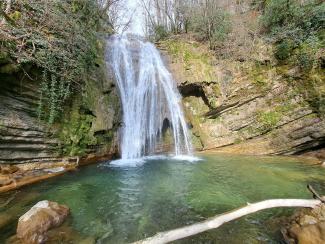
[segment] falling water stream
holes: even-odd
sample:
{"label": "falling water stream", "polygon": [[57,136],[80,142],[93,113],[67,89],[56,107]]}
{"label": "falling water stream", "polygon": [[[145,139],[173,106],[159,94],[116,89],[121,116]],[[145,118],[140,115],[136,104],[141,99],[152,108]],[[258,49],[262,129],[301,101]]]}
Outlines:
{"label": "falling water stream", "polygon": [[128,34],[130,35],[116,35],[110,38],[107,43],[107,50],[106,59],[108,68],[112,71],[115,76],[117,84],[119,88],[123,112],[123,125],[121,129],[121,137],[120,141],[121,155],[122,159],[134,159],[149,155],[155,154],[158,145],[161,145],[166,128],[170,129],[173,138],[174,152],[175,156],[183,154],[187,155],[191,154],[191,145],[188,132],[181,105],[181,98],[172,76],[165,66],[157,49],[152,43],[146,41],[140,37]]}

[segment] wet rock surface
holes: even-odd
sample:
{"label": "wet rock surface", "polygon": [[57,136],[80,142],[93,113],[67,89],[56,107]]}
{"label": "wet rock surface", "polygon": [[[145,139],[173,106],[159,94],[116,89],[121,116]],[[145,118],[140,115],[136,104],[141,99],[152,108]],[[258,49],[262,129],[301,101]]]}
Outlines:
{"label": "wet rock surface", "polygon": [[290,219],[285,226],[281,231],[286,242],[290,244],[320,244],[325,243],[325,204],[322,205],[314,209],[305,209],[297,211]]}
{"label": "wet rock surface", "polygon": [[[38,121],[36,110],[39,97],[39,89],[38,89],[40,81],[29,79],[20,73],[10,74],[4,74],[0,73],[1,80],[0,87],[0,163],[29,162],[35,160],[55,160],[59,156],[55,151],[55,149],[58,145],[58,140],[51,138],[52,132],[47,130],[46,126]],[[35,74],[29,74],[34,77],[35,77]]]}
{"label": "wet rock surface", "polygon": [[18,166],[12,165],[0,165],[0,193],[16,189],[24,185],[26,185],[40,181],[49,178],[62,174],[68,171],[73,170],[78,166],[78,158],[73,158],[73,159],[60,162],[51,162],[53,163],[48,162],[42,163],[43,162],[33,163],[19,164]]}
{"label": "wet rock surface", "polygon": [[[5,164],[16,164],[35,163],[39,162],[46,163],[54,163],[62,161],[62,156],[73,155],[84,155],[88,153],[102,153],[110,154],[116,152],[116,138],[115,133],[120,120],[120,105],[117,90],[115,86],[113,78],[105,74],[105,63],[98,67],[98,77],[89,80],[85,87],[84,101],[81,102],[82,96],[75,96],[65,109],[61,116],[60,120],[56,121],[55,125],[49,125],[46,120],[40,120],[37,113],[39,104],[40,94],[40,87],[42,83],[42,73],[38,68],[31,65],[22,66],[10,72],[4,72],[1,67],[14,62],[9,59],[0,63],[0,165]],[[84,131],[82,136],[88,139],[82,142],[75,139],[77,130],[80,123],[75,122],[85,120],[85,116],[89,117],[89,125],[88,131]],[[70,135],[74,144],[83,143],[87,145],[82,152],[77,151],[72,153],[68,150],[72,142],[68,140]],[[71,132],[63,138],[59,131],[66,131]],[[7,52],[4,50],[0,50],[0,55]],[[73,119],[74,114],[80,115]]]}
{"label": "wet rock surface", "polygon": [[23,243],[44,243],[48,238],[47,231],[53,228],[61,225],[69,214],[69,208],[64,205],[60,205],[57,203],[45,200],[39,202],[35,205],[27,212],[24,215],[20,217],[18,222],[16,238]]}

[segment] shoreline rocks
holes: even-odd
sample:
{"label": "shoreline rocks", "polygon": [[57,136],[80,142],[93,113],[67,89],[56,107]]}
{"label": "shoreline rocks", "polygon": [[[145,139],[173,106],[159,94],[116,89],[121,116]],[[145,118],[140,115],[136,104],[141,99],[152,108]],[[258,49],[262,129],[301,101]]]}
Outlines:
{"label": "shoreline rocks", "polygon": [[286,243],[291,244],[318,244],[325,243],[325,203],[313,209],[305,209],[299,210],[292,216],[290,218],[287,224],[283,227],[281,231]]}
{"label": "shoreline rocks", "polygon": [[0,193],[1,193],[16,189],[22,186],[34,183],[49,178],[60,175],[68,171],[74,170],[78,166],[74,163],[54,163],[43,168],[39,168],[36,166],[32,167],[29,165],[27,169],[22,165],[15,166],[17,170],[9,172],[5,174],[0,171]]}
{"label": "shoreline rocks", "polygon": [[35,205],[27,212],[19,218],[16,237],[22,243],[28,243],[32,244],[45,243],[48,237],[47,234],[48,231],[53,228],[61,225],[69,214],[70,210],[67,206],[58,204],[58,203],[45,200],[39,202]]}
{"label": "shoreline rocks", "polygon": [[61,175],[69,171],[75,170],[81,166],[92,164],[112,159],[116,157],[117,155],[113,153],[107,154],[99,154],[95,153],[82,157],[63,158],[58,162],[37,162],[13,165],[7,164],[0,165],[0,193],[10,191],[21,187],[27,185],[35,183],[50,178]]}

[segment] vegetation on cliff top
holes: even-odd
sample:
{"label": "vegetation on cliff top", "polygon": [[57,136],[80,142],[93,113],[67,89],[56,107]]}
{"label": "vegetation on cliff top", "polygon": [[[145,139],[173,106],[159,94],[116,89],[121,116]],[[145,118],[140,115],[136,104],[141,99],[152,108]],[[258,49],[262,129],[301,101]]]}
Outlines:
{"label": "vegetation on cliff top", "polygon": [[[93,114],[97,111],[97,100],[103,96],[103,86],[109,83],[105,74],[104,47],[101,39],[114,32],[114,15],[110,13],[110,8],[115,8],[119,0],[76,0],[60,1],[32,0],[28,1],[20,0],[0,1],[0,74],[12,74],[18,72],[29,78],[23,82],[33,82],[39,85],[39,101],[37,111],[39,119],[45,121],[54,133],[54,137],[58,138],[60,143],[58,149],[61,155],[82,155],[87,152],[99,149],[111,143],[113,136],[111,125],[102,126],[105,120],[102,115],[97,117]],[[115,93],[101,103],[108,109],[104,112],[115,119],[114,109],[118,110],[118,105],[114,103]],[[94,93],[93,98],[89,96],[90,91]]]}
{"label": "vegetation on cliff top", "polygon": [[[260,47],[272,47],[273,57],[267,57],[268,65],[272,61],[271,67],[279,67],[280,74],[284,76],[290,85],[294,87],[298,93],[302,94],[314,110],[321,115],[325,115],[325,83],[324,79],[325,55],[325,21],[324,17],[325,5],[324,1],[314,0],[303,1],[293,0],[271,0],[243,1],[226,4],[222,1],[215,0],[189,1],[172,1],[172,7],[165,9],[162,4],[156,4],[156,11],[161,14],[149,26],[148,33],[152,38],[161,42],[165,38],[169,43],[175,39],[173,35],[187,34],[191,40],[194,36],[195,41],[206,42],[219,59],[228,59],[239,61],[244,66],[244,60],[259,62],[259,57],[270,55],[260,52]],[[184,49],[183,52],[184,61],[186,68],[188,61],[184,59],[189,57]],[[166,21],[172,15],[176,16],[174,22]],[[160,3],[160,0],[150,0],[156,3]],[[266,64],[263,59],[261,65],[265,66]],[[172,45],[169,51],[176,49]],[[258,81],[258,85],[267,85]],[[247,73],[252,73],[250,68]],[[260,41],[261,45],[257,46]]]}
{"label": "vegetation on cliff top", "polygon": [[297,88],[297,91],[301,92],[312,107],[317,112],[321,115],[325,115],[325,79],[324,75],[325,61],[325,2],[311,0],[304,3],[294,0],[273,0],[268,2],[265,6],[261,21],[263,27],[268,36],[271,37],[276,46],[275,51],[275,56],[280,64],[298,67],[297,75],[300,74],[300,79],[289,79],[292,85]]}
{"label": "vegetation on cliff top", "polygon": [[[32,64],[39,68],[42,72],[42,81],[38,113],[41,118],[46,120],[51,124],[60,117],[60,112],[62,112],[63,106],[72,93],[81,90],[86,80],[92,76],[98,54],[97,43],[97,33],[102,30],[111,31],[110,27],[105,23],[107,16],[103,15],[99,6],[95,1],[84,1],[80,0],[64,1],[47,1],[43,0],[39,1],[35,0],[27,1],[17,0],[8,2],[6,13],[2,12],[5,17],[1,27],[1,48],[8,52],[10,57],[19,68],[24,69],[24,65],[28,64]],[[6,6],[0,6],[4,10]]]}

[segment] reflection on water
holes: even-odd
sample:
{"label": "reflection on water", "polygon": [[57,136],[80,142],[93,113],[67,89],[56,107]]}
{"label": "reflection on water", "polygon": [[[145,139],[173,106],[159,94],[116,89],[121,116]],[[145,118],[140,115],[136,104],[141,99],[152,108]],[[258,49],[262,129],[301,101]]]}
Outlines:
{"label": "reflection on water", "polygon": [[[295,158],[277,157],[262,157],[206,155],[199,161],[189,161],[164,157],[148,158],[136,167],[121,166],[103,164],[85,167],[76,172],[70,172],[63,176],[21,189],[9,205],[0,209],[0,243],[15,232],[16,219],[39,200],[48,199],[67,205],[71,208],[72,214],[69,221],[75,230],[86,236],[93,236],[102,243],[125,243],[141,239],[162,231],[194,223],[215,215],[244,205],[248,202],[253,202],[273,198],[310,198],[310,194],[306,188],[307,183],[311,183],[321,193],[325,194],[325,170],[317,166],[307,165]],[[216,230],[211,231],[183,240],[178,243],[275,243],[279,240],[277,218],[291,213],[292,209],[274,209],[244,217],[240,220],[229,223]],[[0,204],[10,197],[12,193],[8,193],[0,196]]]}

